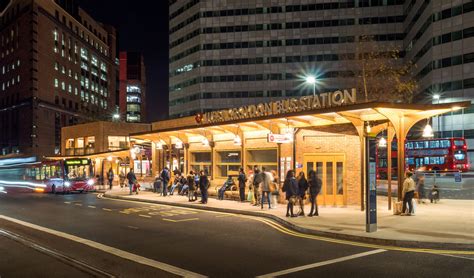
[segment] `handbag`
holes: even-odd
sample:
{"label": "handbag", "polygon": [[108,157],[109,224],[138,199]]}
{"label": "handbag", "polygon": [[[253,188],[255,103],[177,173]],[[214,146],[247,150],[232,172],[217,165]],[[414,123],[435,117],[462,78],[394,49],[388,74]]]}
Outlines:
{"label": "handbag", "polygon": [[270,192],[272,192],[276,191],[276,186],[277,188],[276,183],[272,182],[271,182],[269,185]]}
{"label": "handbag", "polygon": [[252,202],[253,200],[254,195],[252,190],[249,190],[247,194],[247,201]]}

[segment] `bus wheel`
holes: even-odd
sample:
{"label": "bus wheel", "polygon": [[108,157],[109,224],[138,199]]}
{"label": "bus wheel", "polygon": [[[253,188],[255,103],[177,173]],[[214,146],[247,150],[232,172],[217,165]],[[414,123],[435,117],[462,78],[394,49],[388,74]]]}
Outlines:
{"label": "bus wheel", "polygon": [[80,190],[79,193],[82,194],[83,192],[83,190]]}
{"label": "bus wheel", "polygon": [[51,193],[55,194],[56,192],[56,186],[53,184],[51,188]]}

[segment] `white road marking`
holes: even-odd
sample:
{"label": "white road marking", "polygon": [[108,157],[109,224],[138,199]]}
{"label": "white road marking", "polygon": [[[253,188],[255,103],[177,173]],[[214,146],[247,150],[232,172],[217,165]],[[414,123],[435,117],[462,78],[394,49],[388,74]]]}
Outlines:
{"label": "white road marking", "polygon": [[203,275],[180,268],[161,262],[138,255],[106,245],[86,239],[62,232],[51,229],[27,222],[6,216],[0,214],[0,218],[9,221],[34,229],[57,236],[71,240],[116,256],[141,264],[145,265],[184,277],[208,277]]}
{"label": "white road marking", "polygon": [[472,257],[467,257],[455,255],[447,254],[436,254],[438,255],[447,256],[457,258],[469,260],[474,260],[474,258]]}
{"label": "white road marking", "polygon": [[261,278],[274,277],[284,275],[309,269],[323,266],[340,262],[358,258],[371,255],[376,254],[387,251],[388,250],[380,249],[370,251],[361,253],[348,256],[330,260],[325,261],[311,264],[298,267],[280,271],[272,273],[259,276],[257,276],[257,278]]}
{"label": "white road marking", "polygon": [[73,204],[77,206],[82,206],[82,204],[77,203]]}
{"label": "white road marking", "polygon": [[94,206],[90,206],[90,205],[87,207],[92,208],[97,208]]}
{"label": "white road marking", "polygon": [[139,215],[140,217],[151,218],[151,216],[145,215]]}
{"label": "white road marking", "polygon": [[105,211],[113,211],[111,209],[105,208],[101,208]]}
{"label": "white road marking", "polygon": [[133,229],[138,230],[139,228],[135,226],[126,226],[129,228]]}
{"label": "white road marking", "polygon": [[176,222],[182,222],[189,221],[198,220],[198,218],[196,218],[184,219],[176,220],[164,218],[161,220],[172,222],[178,223]]}
{"label": "white road marking", "polygon": [[71,204],[71,202],[67,201],[63,202],[66,204]]}

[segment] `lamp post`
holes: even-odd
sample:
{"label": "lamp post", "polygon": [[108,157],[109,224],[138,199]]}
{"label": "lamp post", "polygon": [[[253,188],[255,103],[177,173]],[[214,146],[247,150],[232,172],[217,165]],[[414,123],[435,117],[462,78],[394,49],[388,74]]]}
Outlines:
{"label": "lamp post", "polygon": [[314,76],[311,75],[306,77],[306,83],[307,83],[313,86],[313,96],[317,95],[316,94],[316,84],[317,80],[315,76]]}
{"label": "lamp post", "polygon": [[[441,115],[438,115],[437,118],[437,126],[438,138],[441,138],[442,136],[442,132],[440,124],[440,121]],[[433,100],[436,100],[436,104],[439,104],[440,102],[440,96],[441,98],[440,94],[434,94],[433,96]]]}

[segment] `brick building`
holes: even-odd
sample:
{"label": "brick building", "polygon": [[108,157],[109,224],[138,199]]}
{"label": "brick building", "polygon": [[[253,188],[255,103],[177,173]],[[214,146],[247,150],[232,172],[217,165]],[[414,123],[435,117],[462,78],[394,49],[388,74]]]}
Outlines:
{"label": "brick building", "polygon": [[110,120],[116,105],[116,36],[115,29],[94,20],[72,0],[10,0],[0,12],[0,129],[0,158],[19,155],[40,157],[61,154],[61,127],[97,120]]}

